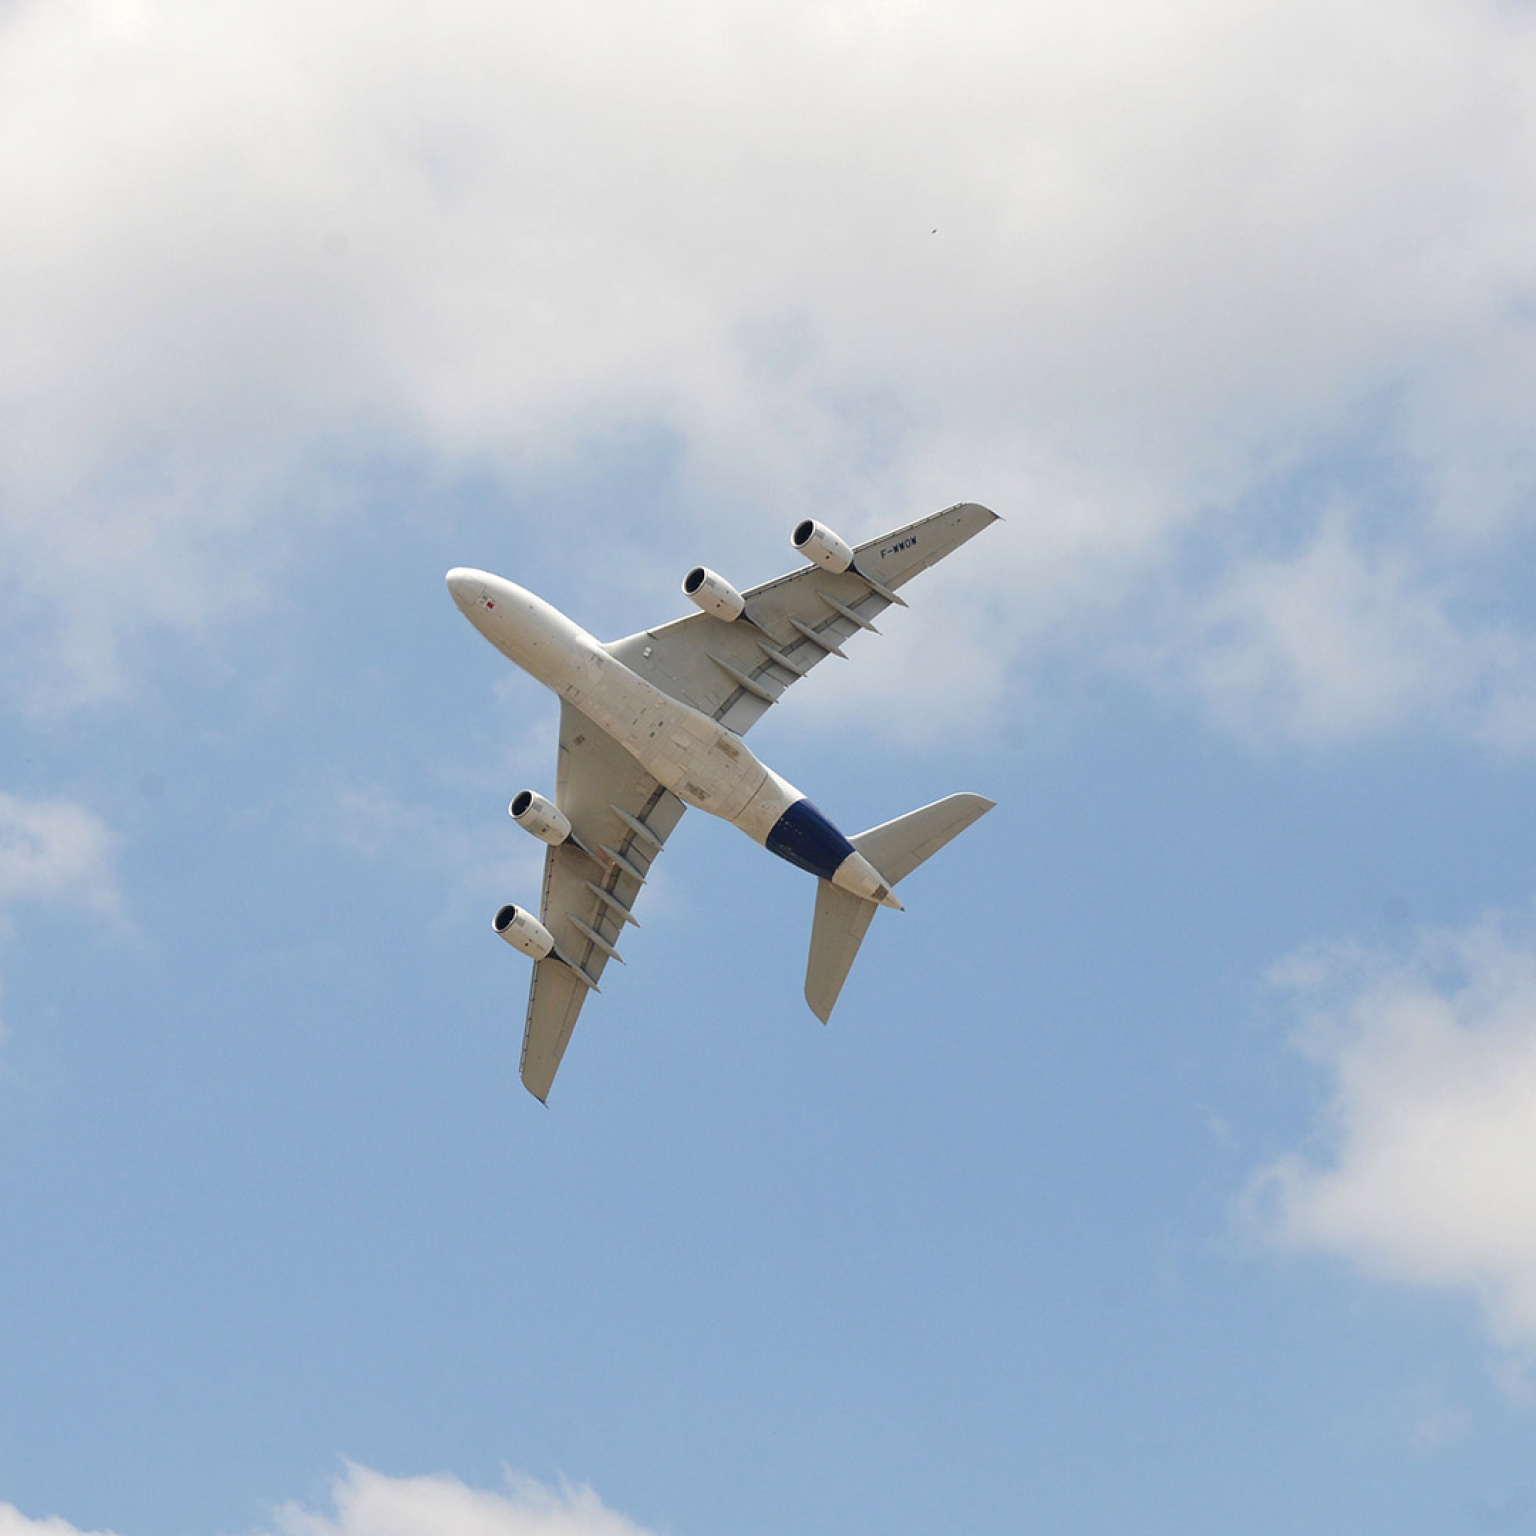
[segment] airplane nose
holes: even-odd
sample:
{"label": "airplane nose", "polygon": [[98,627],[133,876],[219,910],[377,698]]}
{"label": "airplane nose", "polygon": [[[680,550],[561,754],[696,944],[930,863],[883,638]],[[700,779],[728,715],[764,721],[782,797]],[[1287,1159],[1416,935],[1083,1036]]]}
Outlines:
{"label": "airplane nose", "polygon": [[496,645],[501,646],[509,620],[515,624],[520,601],[529,597],[512,583],[485,570],[456,566],[445,574],[445,583],[458,609],[469,622]]}

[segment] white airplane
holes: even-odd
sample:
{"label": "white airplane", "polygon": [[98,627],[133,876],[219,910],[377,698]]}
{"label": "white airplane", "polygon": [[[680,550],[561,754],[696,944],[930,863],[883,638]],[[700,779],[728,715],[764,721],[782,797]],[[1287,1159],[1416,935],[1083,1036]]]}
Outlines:
{"label": "white airplane", "polygon": [[807,797],[755,757],[740,739],[787,687],[828,656],[843,656],[841,643],[891,604],[906,605],[896,590],[997,519],[993,511],[965,502],[853,548],[816,520],[802,521],[792,537],[810,565],[742,593],[706,567],[689,571],[682,589],[702,611],[606,645],[532,593],[484,570],[454,568],[445,579],[456,605],[489,642],[562,699],[555,801],[525,788],[508,807],[517,824],[547,844],[540,917],[510,904],[493,918],[496,933],[535,961],[521,1057],[521,1078],[532,1095],[545,1102],[583,1003],[616,949],[652,863],[689,804],[722,817],[772,852],[819,877],[805,994],[814,1013],[826,1022],[878,904],[900,909],[892,887],[995,804],[978,794],[956,794],[849,839]]}

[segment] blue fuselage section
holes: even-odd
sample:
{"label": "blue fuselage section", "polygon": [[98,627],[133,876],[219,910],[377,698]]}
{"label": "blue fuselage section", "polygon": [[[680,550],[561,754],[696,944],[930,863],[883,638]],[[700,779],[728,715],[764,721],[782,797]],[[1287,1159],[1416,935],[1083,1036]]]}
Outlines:
{"label": "blue fuselage section", "polygon": [[830,821],[809,798],[802,798],[788,808],[769,831],[765,843],[768,850],[791,863],[821,878],[830,880],[849,854],[855,851],[852,844]]}

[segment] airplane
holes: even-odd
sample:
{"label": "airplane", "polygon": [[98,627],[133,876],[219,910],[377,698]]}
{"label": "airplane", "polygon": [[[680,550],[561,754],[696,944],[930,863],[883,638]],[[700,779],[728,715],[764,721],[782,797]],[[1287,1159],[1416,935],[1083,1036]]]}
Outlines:
{"label": "airplane", "polygon": [[495,574],[458,566],[446,574],[447,589],[463,615],[504,655],[561,698],[555,798],[524,788],[509,803],[514,822],[546,845],[540,917],[510,903],[497,910],[492,927],[507,943],[534,961],[520,1065],[523,1085],[545,1103],[585,999],[613,959],[650,868],[688,805],[710,812],[819,879],[804,994],[814,1014],[826,1023],[878,905],[900,909],[893,886],[995,805],[980,794],[957,794],[848,838],[806,796],[747,749],[741,737],[789,687],[828,657],[846,657],[842,643],[891,605],[907,606],[898,589],[998,519],[978,503],[961,503],[854,547],[813,518],[797,523],[791,540],[809,564],[743,593],[702,565],[686,574],[682,590],[701,611],[605,645],[535,594]]}

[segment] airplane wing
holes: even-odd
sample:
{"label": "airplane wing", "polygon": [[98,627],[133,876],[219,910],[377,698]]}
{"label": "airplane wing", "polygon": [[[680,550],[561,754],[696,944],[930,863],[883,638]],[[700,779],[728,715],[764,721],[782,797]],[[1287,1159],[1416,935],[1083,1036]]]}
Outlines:
{"label": "airplane wing", "polygon": [[856,547],[853,569],[837,574],[813,564],[744,592],[744,616],[730,623],[702,611],[606,645],[610,654],[659,688],[744,735],[790,685],[831,654],[842,655],[841,643],[860,629],[873,629],[872,619],[885,610],[900,587],[996,520],[996,514],[977,504],[963,502]]}
{"label": "airplane wing", "polygon": [[544,1102],[591,984],[594,988],[610,958],[617,958],[618,943],[649,868],[685,810],[684,803],[662,786],[622,747],[572,705],[562,703],[555,804],[569,818],[575,838],[591,852],[571,842],[547,849],[540,915],[564,960],[552,956],[534,964],[520,1069],[525,1087]]}

